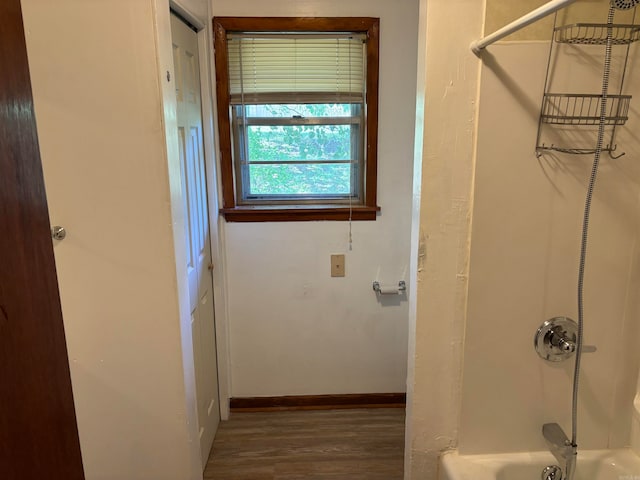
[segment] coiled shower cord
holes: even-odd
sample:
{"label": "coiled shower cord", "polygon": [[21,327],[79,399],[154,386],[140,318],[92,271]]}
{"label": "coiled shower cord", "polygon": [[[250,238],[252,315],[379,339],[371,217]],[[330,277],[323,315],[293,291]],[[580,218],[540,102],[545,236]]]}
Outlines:
{"label": "coiled shower cord", "polygon": [[578,329],[573,384],[572,415],[572,445],[577,448],[578,398],[581,360],[583,344],[584,318],[584,279],[588,238],[588,232],[593,194],[604,143],[604,137],[607,112],[607,104],[611,64],[612,42],[612,27],[614,15],[614,8],[613,3],[609,9],[607,20],[607,34],[602,85],[602,94],[599,125],[595,153],[586,195],[582,228],[578,281]]}

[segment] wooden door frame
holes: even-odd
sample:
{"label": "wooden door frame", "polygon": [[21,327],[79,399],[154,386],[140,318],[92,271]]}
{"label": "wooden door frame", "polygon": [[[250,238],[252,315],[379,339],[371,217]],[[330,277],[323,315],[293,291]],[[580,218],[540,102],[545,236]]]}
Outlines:
{"label": "wooden door frame", "polygon": [[[203,18],[189,9],[184,0],[168,0],[167,9],[157,9],[158,23],[169,24],[171,8],[197,29],[204,142],[204,148],[209,214],[209,232],[213,270],[213,289],[218,380],[218,402],[221,420],[227,420],[230,414],[229,405],[231,390],[228,318],[226,307],[226,270],[224,250],[224,223],[219,214],[219,190],[217,156],[215,152],[219,151],[217,137],[214,133],[216,127],[215,120],[215,106],[211,80],[214,76],[212,57],[213,34],[211,20],[211,5],[207,2],[207,17]],[[170,123],[175,126],[175,120],[170,120],[176,114],[166,109],[176,105],[175,90],[163,88],[163,99],[168,151],[169,156],[177,155],[177,149],[170,146]],[[171,31],[164,28],[158,28],[159,56],[165,58],[169,55],[172,63]],[[166,86],[166,73],[161,69],[159,76]],[[179,157],[174,159],[169,158],[170,163],[179,162]],[[172,169],[169,174],[175,174]]]}

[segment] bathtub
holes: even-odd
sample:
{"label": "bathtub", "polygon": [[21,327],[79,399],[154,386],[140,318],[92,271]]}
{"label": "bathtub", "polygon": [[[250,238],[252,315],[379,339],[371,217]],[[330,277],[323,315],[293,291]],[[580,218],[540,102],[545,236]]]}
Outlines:
{"label": "bathtub", "polygon": [[[548,465],[557,465],[558,463],[550,453],[546,452],[516,453],[484,455],[460,455],[456,452],[448,452],[441,457],[439,480],[539,480],[544,467]],[[575,480],[640,480],[640,457],[636,456],[631,450],[586,450],[578,452],[578,461]]]}

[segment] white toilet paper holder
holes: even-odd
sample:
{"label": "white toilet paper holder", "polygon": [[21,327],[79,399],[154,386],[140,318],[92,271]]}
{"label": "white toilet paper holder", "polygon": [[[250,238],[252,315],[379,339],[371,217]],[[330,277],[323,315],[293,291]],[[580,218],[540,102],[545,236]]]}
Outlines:
{"label": "white toilet paper holder", "polygon": [[397,288],[391,289],[386,288],[382,288],[379,281],[373,281],[373,289],[377,295],[385,295],[389,294],[394,295],[401,295],[406,292],[406,284],[404,280],[400,280],[398,284]]}

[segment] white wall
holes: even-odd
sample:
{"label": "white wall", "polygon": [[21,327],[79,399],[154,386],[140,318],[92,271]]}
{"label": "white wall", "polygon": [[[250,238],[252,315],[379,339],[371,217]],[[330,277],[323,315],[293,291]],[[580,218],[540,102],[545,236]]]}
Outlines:
{"label": "white wall", "polygon": [[201,479],[192,372],[183,345],[190,345],[190,338],[181,338],[181,323],[189,323],[188,306],[184,310],[185,292],[177,278],[184,278],[177,265],[184,265],[184,241],[173,231],[182,232],[179,178],[170,183],[169,171],[178,172],[176,141],[167,151],[165,127],[171,132],[171,105],[163,105],[162,95],[174,87],[160,82],[160,73],[171,69],[171,45],[167,35],[169,2],[148,0],[22,0],[39,138],[52,223],[66,226],[69,236],[55,246],[56,259],[84,466],[87,480]]}
{"label": "white wall", "polygon": [[[406,297],[401,303],[380,304],[372,290],[372,282],[394,283],[402,279],[409,281],[408,270],[415,97],[418,1],[350,0],[309,0],[292,2],[284,0],[213,0],[214,16],[372,16],[381,18],[379,145],[378,150],[378,201],[383,210],[376,222],[353,222],[353,251],[347,249],[348,226],[346,222],[249,223],[228,223],[225,228],[232,391],[233,396],[383,392],[402,392],[406,387],[407,330],[408,314]],[[330,278],[330,254],[346,253],[346,278]]]}

